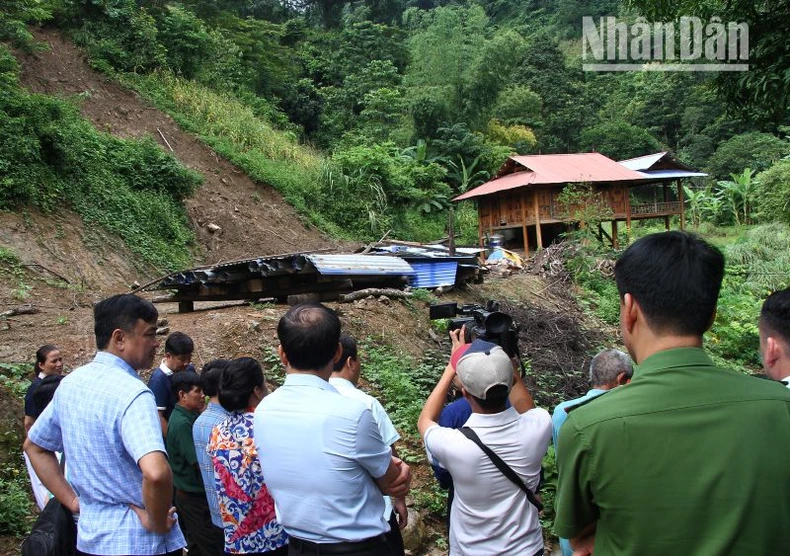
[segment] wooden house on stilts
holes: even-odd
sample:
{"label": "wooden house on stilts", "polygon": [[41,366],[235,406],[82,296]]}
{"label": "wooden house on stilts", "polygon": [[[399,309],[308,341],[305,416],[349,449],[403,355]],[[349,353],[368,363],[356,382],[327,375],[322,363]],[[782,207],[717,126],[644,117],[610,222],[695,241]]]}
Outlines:
{"label": "wooden house on stilts", "polygon": [[521,249],[526,253],[547,245],[570,227],[578,223],[571,215],[575,212],[559,200],[566,186],[574,184],[591,186],[597,201],[605,208],[611,225],[611,235],[602,228],[598,231],[617,247],[618,223],[624,222],[629,231],[633,220],[663,218],[668,230],[671,216],[679,215],[680,229],[684,227],[684,205],[682,179],[707,176],[681,163],[667,152],[654,154],[617,162],[599,153],[512,156],[500,168],[495,178],[455,198],[454,202],[472,199],[478,201],[479,237],[482,246],[485,236],[495,233],[503,234],[508,248]]}

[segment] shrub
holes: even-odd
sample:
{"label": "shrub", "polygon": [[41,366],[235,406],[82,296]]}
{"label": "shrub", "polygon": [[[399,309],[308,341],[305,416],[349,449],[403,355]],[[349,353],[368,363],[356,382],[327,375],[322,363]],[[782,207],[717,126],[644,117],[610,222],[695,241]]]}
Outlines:
{"label": "shrub", "polygon": [[756,196],[758,215],[759,220],[764,222],[775,221],[790,224],[790,159],[786,158],[778,162],[757,176],[757,191]]}
{"label": "shrub", "polygon": [[80,116],[76,106],[64,101],[25,92],[14,83],[0,99],[0,112],[4,120],[0,135],[0,209],[12,209],[28,205],[49,213],[65,205],[79,213],[87,223],[96,224],[120,236],[133,252],[141,256],[144,261],[162,270],[188,266],[190,259],[189,247],[193,239],[184,208],[179,201],[190,194],[200,182],[200,176],[184,167],[149,138],[122,140],[97,131]]}
{"label": "shrub", "polygon": [[29,532],[32,525],[32,519],[33,513],[25,474],[23,469],[5,469],[3,475],[10,475],[11,479],[0,477],[0,534],[21,536]]}
{"label": "shrub", "polygon": [[774,163],[790,153],[790,143],[770,134],[757,132],[749,132],[736,135],[721,143],[708,161],[707,171],[715,179],[726,179],[732,174],[741,174],[745,168],[750,168],[756,172],[761,172],[767,169]]}

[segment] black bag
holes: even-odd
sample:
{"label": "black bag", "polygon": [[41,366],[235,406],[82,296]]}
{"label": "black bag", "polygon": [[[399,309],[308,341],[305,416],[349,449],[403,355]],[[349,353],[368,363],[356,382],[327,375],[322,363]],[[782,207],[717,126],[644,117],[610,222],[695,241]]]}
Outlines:
{"label": "black bag", "polygon": [[76,549],[77,529],[72,512],[53,497],[47,504],[37,519],[30,533],[23,542],[21,548],[21,556],[76,556]]}

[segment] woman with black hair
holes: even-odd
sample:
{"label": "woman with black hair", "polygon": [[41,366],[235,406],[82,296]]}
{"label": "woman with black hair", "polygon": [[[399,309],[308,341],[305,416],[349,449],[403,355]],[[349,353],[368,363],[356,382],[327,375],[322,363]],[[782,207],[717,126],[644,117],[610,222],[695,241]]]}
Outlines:
{"label": "woman with black hair", "polygon": [[[34,365],[35,376],[25,395],[24,414],[25,435],[50,402],[59,383],[62,378],[63,364],[63,358],[59,349],[55,345],[48,344],[39,348],[36,353],[36,361]],[[26,454],[24,454],[33,493],[37,504],[42,511],[52,495],[37,476]]]}
{"label": "woman with black hair", "polygon": [[46,404],[42,407],[35,403],[34,394],[41,381],[46,377],[51,376],[58,376],[62,374],[63,368],[63,358],[59,349],[55,345],[48,344],[39,348],[36,353],[36,361],[34,365],[34,378],[25,395],[25,410],[24,425],[26,434],[43,410]]}
{"label": "woman with black hair", "polygon": [[263,371],[259,363],[254,358],[244,357],[230,362],[222,373],[219,389],[219,402],[230,414],[225,420],[214,428],[207,449],[212,458],[215,474],[215,483],[223,525],[226,554],[284,556],[288,553],[287,536],[275,517],[274,502],[267,489],[253,437],[253,411],[267,393]]}

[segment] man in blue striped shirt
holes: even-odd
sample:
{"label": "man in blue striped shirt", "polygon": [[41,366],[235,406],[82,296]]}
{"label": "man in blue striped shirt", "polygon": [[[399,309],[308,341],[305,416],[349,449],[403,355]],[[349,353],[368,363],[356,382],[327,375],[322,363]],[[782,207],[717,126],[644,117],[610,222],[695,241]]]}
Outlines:
{"label": "man in blue striped shirt", "polygon": [[217,359],[209,362],[204,366],[200,375],[203,387],[203,393],[210,398],[206,409],[202,412],[193,425],[192,431],[196,454],[211,515],[211,521],[216,527],[225,528],[220,513],[215,483],[214,471],[212,459],[206,450],[210,438],[214,427],[225,420],[229,414],[219,403],[218,397],[220,377],[230,361],[223,359]]}
{"label": "man in blue striped shirt", "polygon": [[[159,345],[156,335],[157,310],[151,303],[130,293],[105,299],[94,307],[95,333],[98,351],[93,361],[77,369],[64,378],[53,399],[30,430],[24,447],[38,475],[57,499],[74,513],[79,513],[77,549],[85,555],[180,555],[185,542],[172,507],[172,474],[168,465],[153,394],[140,379],[135,370],[150,368]],[[66,480],[54,455],[61,450],[68,461],[71,484]]]}

